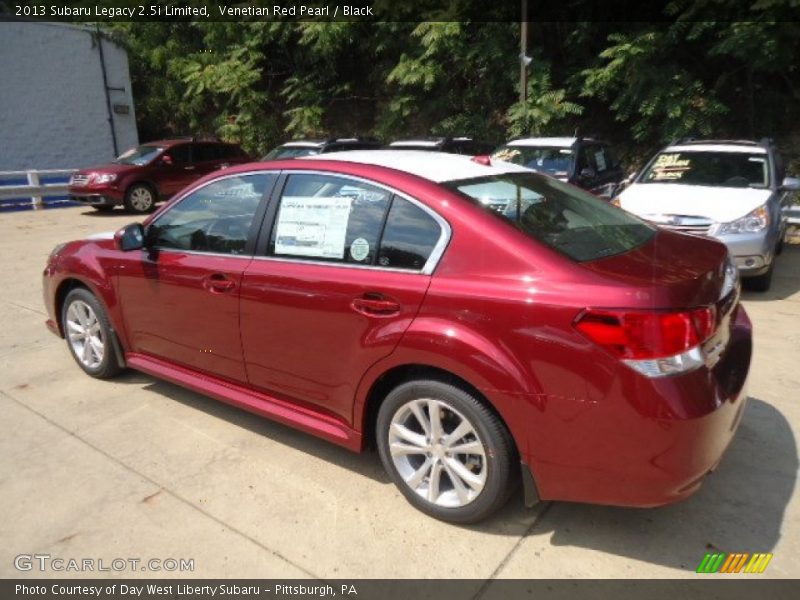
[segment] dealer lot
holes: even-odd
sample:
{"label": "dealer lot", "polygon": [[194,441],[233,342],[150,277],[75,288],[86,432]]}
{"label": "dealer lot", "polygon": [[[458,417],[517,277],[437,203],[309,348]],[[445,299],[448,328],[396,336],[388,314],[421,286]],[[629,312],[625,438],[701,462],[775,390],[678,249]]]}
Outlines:
{"label": "dealer lot", "polygon": [[[107,566],[114,559],[194,559],[194,572],[168,572],[168,576],[215,577],[459,577],[474,578],[477,594],[495,577],[691,577],[706,552],[771,552],[775,555],[764,574],[746,577],[800,577],[800,503],[795,491],[798,466],[796,435],[800,427],[800,246],[789,246],[778,262],[772,290],[766,294],[744,293],[744,300],[755,328],[755,354],[749,388],[751,400],[738,434],[720,466],[695,496],[680,504],[650,511],[550,502],[526,511],[518,494],[499,515],[475,527],[456,527],[431,520],[411,507],[388,480],[375,453],[356,454],[134,371],[113,382],[96,381],[83,374],[69,355],[65,343],[45,330],[40,277],[47,255],[56,243],[120,227],[134,219],[120,212],[102,214],[83,208],[4,214],[0,220],[3,289],[0,317],[0,508],[2,512],[0,570],[3,577],[91,576],[93,572],[16,571],[13,558],[21,554],[48,554],[53,557],[102,560]],[[94,575],[163,576],[165,572],[127,570]]]}

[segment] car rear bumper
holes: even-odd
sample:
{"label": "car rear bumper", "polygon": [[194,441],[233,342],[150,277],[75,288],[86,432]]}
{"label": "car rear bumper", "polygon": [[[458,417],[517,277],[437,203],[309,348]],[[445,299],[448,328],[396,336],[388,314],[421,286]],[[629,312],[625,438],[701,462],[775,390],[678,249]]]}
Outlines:
{"label": "car rear bumper", "polygon": [[[571,438],[552,438],[560,447],[550,449],[546,460],[532,456],[528,459],[541,499],[562,500],[626,506],[646,507],[664,505],[686,498],[699,488],[707,474],[715,469],[732,439],[743,416],[747,400],[746,383],[752,352],[751,324],[743,308],[739,307],[731,331],[729,343],[721,359],[712,369],[702,368],[678,377],[649,379],[633,374],[620,379],[601,402],[582,411],[579,417],[571,415]],[[574,427],[579,424],[587,429],[582,432]]]}

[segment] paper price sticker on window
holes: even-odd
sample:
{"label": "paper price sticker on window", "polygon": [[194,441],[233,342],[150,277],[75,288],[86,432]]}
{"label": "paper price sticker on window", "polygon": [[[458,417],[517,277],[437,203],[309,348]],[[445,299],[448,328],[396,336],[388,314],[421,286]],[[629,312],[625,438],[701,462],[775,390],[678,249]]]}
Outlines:
{"label": "paper price sticker on window", "polygon": [[352,201],[352,198],[283,197],[278,218],[275,241],[275,254],[297,256],[342,259],[345,255],[345,242]]}

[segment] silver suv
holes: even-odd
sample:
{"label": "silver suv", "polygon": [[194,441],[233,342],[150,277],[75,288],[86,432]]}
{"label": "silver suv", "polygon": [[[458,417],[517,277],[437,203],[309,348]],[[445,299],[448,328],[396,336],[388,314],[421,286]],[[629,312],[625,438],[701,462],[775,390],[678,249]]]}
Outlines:
{"label": "silver suv", "polygon": [[781,252],[786,228],[786,218],[783,212],[792,192],[800,190],[800,180],[793,177],[784,177],[784,167],[780,155],[770,139],[759,142],[748,141],[686,140],[666,147],[656,155],[612,203],[662,227],[687,233],[715,237],[727,245],[743,278],[751,289],[764,292],[770,288],[774,268],[775,256]]}

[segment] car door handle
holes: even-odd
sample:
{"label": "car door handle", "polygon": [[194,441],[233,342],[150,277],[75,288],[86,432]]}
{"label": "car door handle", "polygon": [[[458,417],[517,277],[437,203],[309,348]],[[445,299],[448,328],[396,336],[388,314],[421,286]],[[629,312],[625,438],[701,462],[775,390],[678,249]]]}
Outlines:
{"label": "car door handle", "polygon": [[396,301],[379,294],[366,294],[362,296],[354,299],[351,303],[351,308],[355,311],[366,316],[381,317],[386,317],[395,315],[399,313],[401,309],[400,304]]}
{"label": "car door handle", "polygon": [[192,165],[190,166],[186,166],[185,165],[184,170],[194,170],[195,168],[196,167]]}
{"label": "car door handle", "polygon": [[207,276],[203,279],[203,287],[212,293],[221,293],[228,292],[234,289],[236,285],[234,281],[229,279],[223,274],[217,273]]}

